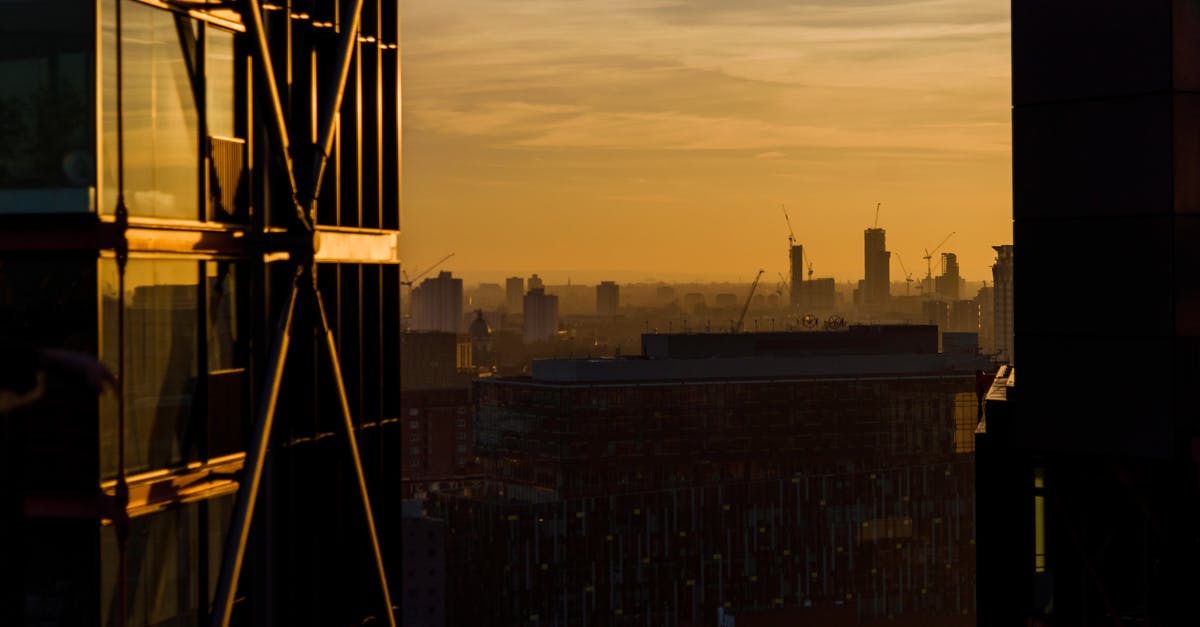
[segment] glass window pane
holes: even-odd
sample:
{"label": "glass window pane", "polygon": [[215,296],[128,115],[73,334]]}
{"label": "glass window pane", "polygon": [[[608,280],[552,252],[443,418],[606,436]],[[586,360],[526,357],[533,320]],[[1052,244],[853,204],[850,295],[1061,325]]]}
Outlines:
{"label": "glass window pane", "polygon": [[95,177],[95,69],[92,1],[86,0],[44,0],[0,2],[0,113],[0,213],[88,212],[94,209]]}
{"label": "glass window pane", "polygon": [[[199,504],[187,504],[178,508],[132,519],[127,550],[127,594],[128,624],[181,627],[198,624],[199,573]],[[100,527],[101,562],[100,625],[117,626],[118,590],[117,583],[119,551],[112,526]]]}
{"label": "glass window pane", "polygon": [[208,133],[212,136],[231,138],[235,136],[234,114],[235,108],[234,63],[234,44],[233,33],[216,28],[211,27],[206,30],[206,88]]}
{"label": "glass window pane", "polygon": [[[175,14],[127,0],[122,6],[123,95],[126,203],[131,215],[191,219],[199,218],[198,122],[194,92],[184,49],[194,37],[181,38],[181,32],[195,33],[190,20],[182,31],[177,28]],[[114,4],[107,2],[102,21],[104,65],[103,69],[105,212],[114,212],[117,193],[116,54]]]}
{"label": "glass window pane", "polygon": [[[130,473],[177,465],[196,458],[197,437],[192,407],[197,375],[199,267],[195,261],[131,259],[127,264],[125,289],[126,309],[125,331],[126,353],[125,395],[126,399],[126,471]],[[101,262],[102,336],[101,359],[116,372],[118,337],[117,312],[117,268],[114,260],[104,258]],[[115,399],[101,406],[101,477],[115,476],[117,419]]]}

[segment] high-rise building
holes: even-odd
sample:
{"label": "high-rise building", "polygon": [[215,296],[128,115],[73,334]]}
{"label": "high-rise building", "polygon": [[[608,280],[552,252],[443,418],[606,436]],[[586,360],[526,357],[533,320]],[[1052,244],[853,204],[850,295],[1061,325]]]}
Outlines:
{"label": "high-rise building", "polygon": [[505,282],[506,294],[506,304],[508,313],[518,313],[522,311],[522,305],[525,292],[524,279],[521,277],[508,277]]}
{"label": "high-rise building", "polygon": [[531,288],[524,298],[523,303],[524,314],[523,321],[523,339],[525,343],[530,343],[549,340],[554,338],[558,330],[558,296],[545,293],[544,287]]}
{"label": "high-rise building", "polygon": [[993,300],[993,336],[999,360],[1015,365],[1014,334],[1014,324],[1013,245],[1001,245],[993,247],[997,254],[996,262],[992,267],[994,285]]}
{"label": "high-rise building", "polygon": [[[1013,255],[1023,262],[1013,268],[1014,339],[1021,349],[1021,362],[998,377],[989,392],[976,455],[980,626],[1024,624],[1063,625],[1174,625],[1197,623],[1196,592],[1200,586],[1200,424],[1195,385],[1200,379],[1200,230],[1196,212],[1200,195],[1200,73],[1195,72],[1200,26],[1193,4],[1175,1],[1073,3],[1015,0],[1012,4]],[[1009,266],[1005,250],[996,265]],[[1119,251],[1118,258],[1108,263],[1107,252]]]}
{"label": "high-rise building", "polygon": [[791,245],[789,251],[790,284],[789,303],[793,308],[802,307],[804,303],[804,297],[802,291],[804,275],[803,252],[803,245]]}
{"label": "high-rise building", "polygon": [[418,331],[438,331],[456,334],[462,330],[463,322],[463,282],[461,278],[454,278],[449,271],[441,271],[437,277],[423,280],[420,285],[413,288],[411,296],[412,324],[411,329]]}
{"label": "high-rise building", "polygon": [[[397,2],[308,3],[303,10],[254,10],[260,3],[41,0],[0,3],[0,337],[4,372],[27,369],[31,386],[44,379],[41,399],[0,416],[0,560],[11,582],[0,588],[0,625],[220,625],[386,624],[402,600],[380,584],[399,582],[400,354],[400,71]],[[68,371],[48,368],[37,356],[70,350],[72,364],[97,359],[117,375],[121,389],[97,395]]]}
{"label": "high-rise building", "polygon": [[886,303],[890,295],[890,252],[886,250],[886,230],[879,228],[869,228],[864,231],[864,258],[865,269],[863,287],[863,292],[861,296],[862,303],[866,305],[876,305]]}
{"label": "high-rise building", "polygon": [[596,288],[596,308],[597,314],[605,316],[615,316],[619,309],[619,287],[614,281],[602,281]]}
{"label": "high-rise building", "polygon": [[544,283],[542,279],[535,272],[527,281],[527,288],[530,292],[535,289],[544,289]]}
{"label": "high-rise building", "polygon": [[941,275],[935,278],[935,285],[936,293],[943,298],[950,301],[955,301],[959,299],[961,277],[956,253],[943,252],[941,256]]}

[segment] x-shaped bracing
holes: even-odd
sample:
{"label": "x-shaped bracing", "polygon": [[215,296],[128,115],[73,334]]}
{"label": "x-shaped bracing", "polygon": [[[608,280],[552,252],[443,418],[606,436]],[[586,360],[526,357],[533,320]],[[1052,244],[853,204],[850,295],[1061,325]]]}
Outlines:
{"label": "x-shaped bracing", "polygon": [[302,195],[297,183],[287,127],[262,19],[262,8],[259,0],[243,0],[240,5],[243,20],[255,49],[255,67],[264,87],[270,109],[268,124],[272,142],[289,184],[297,220],[285,239],[294,271],[290,293],[279,315],[267,364],[267,377],[262,391],[253,431],[247,451],[236,503],[226,544],[211,615],[213,627],[228,627],[262,476],[291,336],[294,310],[302,292],[318,315],[340,404],[348,449],[356,476],[388,624],[392,627],[396,625],[382,556],[334,336],[317,284],[314,257],[316,250],[315,230],[317,197],[333,142],[337,119],[358,37],[363,0],[347,0],[349,10],[342,10],[343,21],[333,79],[328,85],[321,108],[318,142],[314,147],[310,188]]}

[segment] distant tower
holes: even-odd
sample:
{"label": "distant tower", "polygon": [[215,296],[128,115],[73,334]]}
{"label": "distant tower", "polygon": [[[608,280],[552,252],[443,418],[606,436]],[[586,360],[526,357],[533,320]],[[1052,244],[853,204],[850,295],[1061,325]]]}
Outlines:
{"label": "distant tower", "polygon": [[935,284],[936,293],[949,300],[956,300],[959,298],[960,276],[959,266],[957,262],[957,257],[955,253],[941,253],[942,276],[936,277]]}
{"label": "distant tower", "polygon": [[879,228],[869,228],[864,231],[864,265],[865,269],[862,302],[869,305],[886,303],[890,295],[890,252],[886,250],[886,230]]}
{"label": "distant tower", "polygon": [[994,287],[993,300],[993,308],[994,340],[999,359],[1015,366],[1013,315],[1014,317],[1013,294],[1013,245],[992,246],[997,254],[996,262],[992,267]]}
{"label": "distant tower", "polygon": [[439,331],[453,333],[458,333],[462,325],[463,303],[463,282],[461,278],[454,278],[450,272],[444,270],[435,278],[426,279],[419,285],[413,288],[411,297],[412,317],[412,329],[420,331]]}
{"label": "distant tower", "polygon": [[615,316],[619,308],[619,287],[614,281],[602,281],[596,288],[597,314],[604,316]]}
{"label": "distant tower", "polygon": [[805,306],[803,295],[803,278],[804,274],[803,257],[803,246],[794,244],[790,246],[790,270],[791,274],[790,297],[790,303],[792,307],[798,307]]}
{"label": "distant tower", "polygon": [[508,313],[516,313],[522,311],[522,302],[525,291],[524,280],[522,277],[508,277],[506,280],[506,303]]}
{"label": "distant tower", "polygon": [[541,278],[535,273],[528,279],[528,284],[527,286],[529,291],[532,291],[536,289],[544,289],[544,284]]}
{"label": "distant tower", "polygon": [[554,295],[546,295],[543,286],[530,289],[524,297],[524,317],[523,338],[525,343],[529,343],[553,339],[558,330],[558,297]]}

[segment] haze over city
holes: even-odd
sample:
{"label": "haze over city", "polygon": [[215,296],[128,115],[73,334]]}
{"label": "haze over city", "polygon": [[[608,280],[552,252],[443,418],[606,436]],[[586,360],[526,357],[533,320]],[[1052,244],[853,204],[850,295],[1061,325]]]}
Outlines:
{"label": "haze over city", "polygon": [[[444,267],[473,280],[497,281],[507,273],[541,272],[549,281],[750,280],[758,268],[787,274],[786,229],[779,206],[787,204],[796,235],[818,274],[844,281],[863,277],[862,230],[873,225],[876,203],[882,203],[878,224],[911,273],[921,276],[922,255],[954,230],[946,249],[957,253],[965,278],[988,278],[995,244],[1011,241],[1009,4],[960,0],[828,2],[817,1],[552,3],[412,0],[404,4],[404,197],[402,255],[410,271],[428,266],[452,251],[457,255]],[[904,280],[899,263],[892,263],[891,280]]]}

